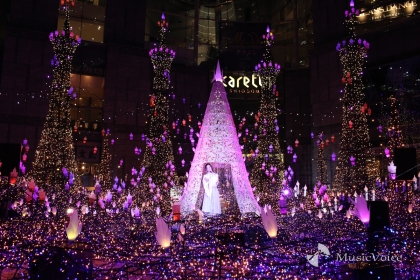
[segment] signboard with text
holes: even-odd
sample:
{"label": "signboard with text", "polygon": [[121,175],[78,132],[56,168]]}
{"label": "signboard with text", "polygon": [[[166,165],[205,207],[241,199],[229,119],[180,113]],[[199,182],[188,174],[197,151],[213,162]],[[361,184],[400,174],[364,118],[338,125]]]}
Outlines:
{"label": "signboard with text", "polygon": [[372,21],[378,21],[387,18],[396,18],[401,17],[408,16],[412,15],[414,10],[417,9],[417,0],[408,1],[401,3],[393,3],[388,5],[382,6],[370,10],[364,11],[362,8],[359,16],[357,16],[357,20],[361,23],[366,23]]}
{"label": "signboard with text", "polygon": [[84,146],[76,146],[76,158],[77,162],[95,163],[99,163],[100,159],[100,150],[98,147],[96,153],[94,153],[94,147]]}
{"label": "signboard with text", "polygon": [[261,86],[261,80],[256,74],[252,73],[253,74],[234,75],[236,74],[226,75],[224,77],[224,84],[227,94],[240,94],[238,93],[246,94],[259,94]]}

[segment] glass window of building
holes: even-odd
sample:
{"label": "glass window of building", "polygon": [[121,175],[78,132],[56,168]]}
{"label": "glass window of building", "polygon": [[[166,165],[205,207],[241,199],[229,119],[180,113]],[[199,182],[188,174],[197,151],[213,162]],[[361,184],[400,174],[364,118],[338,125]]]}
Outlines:
{"label": "glass window of building", "polygon": [[[169,31],[166,36],[167,44],[174,48],[177,53],[176,60],[182,59],[184,63],[192,63],[199,64],[206,61],[215,59],[221,55],[220,59],[238,57],[230,61],[223,61],[229,69],[253,71],[254,63],[260,61],[261,51],[261,35],[265,33],[267,25],[269,25],[275,37],[275,43],[272,48],[274,60],[284,67],[309,67],[309,50],[313,48],[312,0],[284,1],[231,0],[220,1],[206,0],[200,1],[198,6],[195,1],[181,0],[147,0],[146,36],[145,40],[151,44],[150,49],[158,39],[159,30],[156,23],[160,18],[163,10],[169,23]],[[193,37],[197,36],[196,42]]]}
{"label": "glass window of building", "polygon": [[[75,34],[80,36],[83,40],[96,42],[103,43],[104,33],[105,9],[105,0],[86,0],[84,1],[76,1],[74,7],[72,7],[73,10],[70,14],[70,23]],[[57,24],[58,30],[61,30],[64,20],[64,12],[60,11]]]}
{"label": "glass window of building", "polygon": [[104,86],[105,78],[103,77],[78,74],[71,73],[71,85],[74,89],[77,95],[76,99],[73,99],[71,103],[71,114],[72,124],[74,128],[74,134],[76,157],[78,168],[77,173],[80,177],[83,185],[87,187],[93,186],[94,182],[94,175],[97,175],[101,151],[101,143],[102,117],[102,112],[104,93]]}
{"label": "glass window of building", "polygon": [[102,121],[102,112],[104,92],[104,84],[105,78],[103,77],[92,76],[76,74],[71,74],[71,85],[77,94],[77,98],[72,101],[71,116],[75,126],[80,130],[98,131],[101,129],[100,124]]}

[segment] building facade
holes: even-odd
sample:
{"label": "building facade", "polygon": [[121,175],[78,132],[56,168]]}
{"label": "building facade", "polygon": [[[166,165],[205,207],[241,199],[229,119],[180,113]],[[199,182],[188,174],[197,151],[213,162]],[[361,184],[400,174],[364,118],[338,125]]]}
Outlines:
{"label": "building facade", "polygon": [[[74,55],[71,82],[77,97],[72,104],[71,113],[76,151],[80,174],[92,178],[100,161],[101,129],[110,129],[114,144],[110,147],[113,158],[114,174],[120,177],[139,165],[140,158],[134,154],[134,148],[145,146],[140,136],[146,132],[148,108],[151,91],[152,68],[148,53],[150,44],[145,41],[145,29],[146,1],[140,1],[88,1],[75,3],[74,10],[70,19],[74,33],[84,39]],[[42,129],[48,107],[48,92],[52,70],[50,62],[53,56],[52,48],[47,35],[52,31],[61,29],[63,17],[59,9],[60,1],[47,1],[40,5],[36,5],[36,1],[10,1],[8,8],[8,21],[3,25],[5,32],[3,43],[0,104],[0,126],[1,136],[0,143],[21,143],[26,137],[29,147],[27,170],[29,170]],[[173,94],[179,96],[174,101],[172,117],[186,118],[189,114],[199,118],[198,107],[185,108],[191,104],[205,104],[209,90],[208,73],[207,68],[184,63],[183,53],[179,51],[180,57],[172,68],[171,79],[173,86]],[[95,146],[98,150],[98,154],[91,154]],[[184,105],[182,96],[187,99],[188,104]],[[118,170],[120,160],[125,162]],[[129,133],[133,134],[133,140],[129,140]]]}
{"label": "building facade", "polygon": [[[157,41],[158,31],[156,23],[163,11],[169,24],[167,43],[177,54],[172,67],[171,75],[172,93],[170,123],[176,122],[181,131],[174,129],[174,154],[180,173],[187,171],[192,156],[190,143],[186,136],[191,127],[195,128],[203,116],[210,89],[213,68],[219,58],[226,77],[226,85],[233,115],[238,124],[244,116],[257,113],[259,105],[258,84],[254,90],[237,84],[238,78],[245,76],[252,78],[254,65],[262,58],[261,36],[269,25],[275,37],[275,42],[272,48],[273,59],[283,67],[277,82],[279,109],[280,137],[286,167],[291,166],[295,172],[295,180],[310,182],[314,174],[310,163],[312,145],[310,135],[314,122],[311,109],[312,94],[309,86],[313,75],[310,69],[310,51],[313,47],[315,39],[312,1],[256,1],[252,0],[230,1],[184,1],[85,0],[76,2],[70,20],[75,34],[80,35],[83,41],[76,51],[73,61],[71,81],[77,95],[71,111],[74,138],[80,175],[84,174],[91,180],[98,166],[101,150],[101,129],[110,129],[113,141],[111,148],[114,175],[120,177],[130,173],[132,167],[139,168],[142,156],[134,154],[134,148],[144,149],[145,142],[141,136],[147,133],[147,117],[151,100],[152,70],[148,52]],[[45,119],[47,109],[53,51],[47,35],[52,31],[61,29],[63,14],[59,11],[60,1],[54,0],[45,1],[41,4],[31,1],[4,1],[1,44],[0,117],[0,143],[20,143],[26,138],[30,147],[26,166],[29,170]],[[285,152],[288,146],[294,147],[296,139],[301,143],[295,152],[298,158],[296,162]],[[229,87],[229,77],[235,78],[236,88]],[[186,151],[181,155],[177,152],[180,146]],[[91,154],[95,146],[99,152],[95,155]],[[187,163],[181,168],[182,159]]]}

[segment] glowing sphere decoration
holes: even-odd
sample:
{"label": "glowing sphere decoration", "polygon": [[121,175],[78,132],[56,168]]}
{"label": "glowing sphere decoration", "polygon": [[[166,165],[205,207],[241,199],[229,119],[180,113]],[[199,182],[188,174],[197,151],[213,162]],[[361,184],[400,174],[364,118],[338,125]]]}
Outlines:
{"label": "glowing sphere decoration", "polygon": [[390,152],[387,146],[384,151],[386,157],[389,158],[390,156]]}
{"label": "glowing sphere decoration", "polygon": [[355,159],[352,155],[350,158],[350,162],[353,167],[355,164]]}

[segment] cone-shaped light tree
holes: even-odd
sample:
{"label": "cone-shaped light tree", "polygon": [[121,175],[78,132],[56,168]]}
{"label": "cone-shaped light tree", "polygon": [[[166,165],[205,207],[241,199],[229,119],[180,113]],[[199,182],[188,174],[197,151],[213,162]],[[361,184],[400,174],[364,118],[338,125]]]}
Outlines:
{"label": "cone-shaped light tree", "polygon": [[394,158],[394,150],[403,146],[402,131],[401,133],[398,108],[396,99],[392,94],[388,99],[390,107],[390,116],[389,116],[387,132],[388,142],[385,149],[388,149],[388,154],[385,152],[386,155],[389,160],[389,164]]}
{"label": "cone-shaped light tree", "polygon": [[150,101],[149,132],[144,158],[142,164],[142,175],[140,185],[136,190],[135,195],[136,203],[141,204],[145,203],[155,207],[160,207],[161,214],[167,214],[171,211],[170,194],[170,189],[178,180],[174,163],[173,147],[168,133],[169,121],[168,115],[169,107],[167,96],[170,85],[170,70],[172,62],[176,53],[165,45],[165,34],[169,25],[162,13],[162,17],[158,24],[160,27],[160,41],[157,47],[151,49],[149,53],[153,67],[154,74],[153,83],[153,94]]}
{"label": "cone-shaped light tree", "polygon": [[76,169],[75,152],[73,143],[70,112],[70,100],[75,94],[70,86],[70,79],[71,63],[75,50],[82,40],[71,31],[69,19],[70,6],[69,2],[65,2],[63,8],[65,12],[65,18],[62,30],[50,33],[49,38],[53,46],[55,55],[51,62],[53,68],[52,83],[50,87],[49,107],[45,123],[41,134],[41,138],[35,153],[35,158],[32,169],[29,175],[40,185],[46,184],[51,185],[63,185],[67,180],[71,173],[75,174]]}
{"label": "cone-shaped light tree", "polygon": [[102,150],[100,163],[99,168],[99,175],[98,177],[101,184],[104,189],[106,190],[110,189],[112,185],[111,176],[111,164],[112,156],[109,149],[109,142],[110,134],[108,131],[103,135],[102,146]]}
{"label": "cone-shaped light tree", "polygon": [[360,12],[355,9],[353,0],[351,0],[350,6],[350,10],[345,12],[346,19],[345,22],[350,34],[350,39],[337,44],[336,50],[339,52],[340,60],[343,66],[343,73],[342,82],[344,85],[344,94],[341,99],[343,112],[342,119],[342,130],[338,160],[333,186],[336,190],[347,191],[351,193],[355,191],[361,192],[366,185],[373,185],[374,181],[378,174],[377,168],[375,167],[374,158],[371,148],[366,116],[362,111],[365,97],[362,77],[363,65],[366,59],[369,47],[369,43],[357,37],[355,33],[355,25],[357,22],[355,18]]}
{"label": "cone-shaped light tree", "polygon": [[327,166],[325,160],[324,145],[325,145],[323,140],[322,139],[322,133],[319,133],[317,142],[318,148],[317,168],[317,173],[316,180],[317,182],[321,182],[322,185],[325,185],[329,183],[328,179]]}
{"label": "cone-shaped light tree", "polygon": [[[206,165],[211,164],[215,173],[217,168],[225,169],[225,176],[219,178],[219,186],[224,185],[222,196],[232,204],[237,204],[241,213],[244,214],[248,212],[260,213],[260,208],[254,197],[246,170],[233,119],[223,82],[223,74],[218,62],[209,99],[206,106],[206,110],[203,121],[195,154],[189,172],[188,181],[181,200],[181,211],[183,215],[187,214],[191,211],[192,206],[196,209],[202,207],[205,194],[202,182]],[[230,181],[225,178],[231,178],[231,182],[234,190],[234,194],[228,192]]]}
{"label": "cone-shaped light tree", "polygon": [[255,162],[250,176],[251,186],[256,188],[255,193],[260,205],[268,204],[273,206],[275,210],[278,206],[279,194],[282,183],[284,169],[279,140],[278,131],[276,99],[274,85],[276,81],[276,77],[280,71],[280,66],[272,62],[271,51],[271,45],[273,44],[274,36],[270,31],[269,27],[267,27],[267,32],[263,37],[263,42],[266,48],[263,56],[263,60],[255,67],[255,72],[261,80],[261,98],[259,111],[257,121],[259,129],[259,133],[257,145]]}

